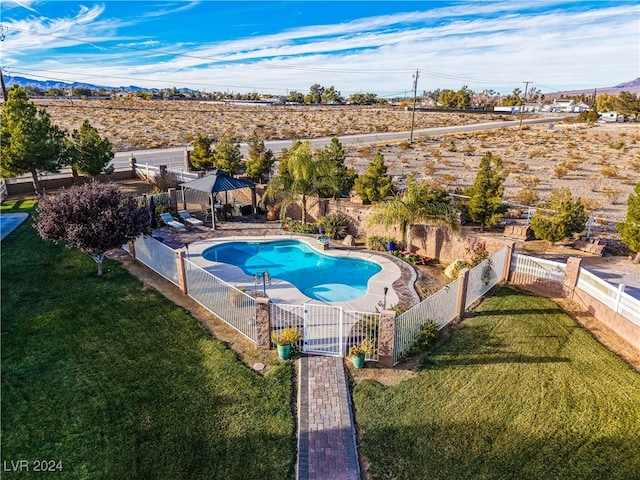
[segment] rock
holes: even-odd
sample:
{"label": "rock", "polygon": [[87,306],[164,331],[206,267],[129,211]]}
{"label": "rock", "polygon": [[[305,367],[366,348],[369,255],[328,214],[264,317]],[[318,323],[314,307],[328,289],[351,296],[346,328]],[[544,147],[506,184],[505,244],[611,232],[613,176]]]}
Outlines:
{"label": "rock", "polygon": [[263,371],[266,367],[266,365],[258,362],[253,365],[253,369],[257,371]]}
{"label": "rock", "polygon": [[352,247],[355,246],[355,241],[352,235],[347,235],[344,239],[342,243],[343,243],[343,245]]}
{"label": "rock", "polygon": [[444,275],[449,278],[454,279],[457,277],[453,274],[456,270],[460,270],[460,264],[464,264],[464,261],[460,259],[457,259],[445,268]]}

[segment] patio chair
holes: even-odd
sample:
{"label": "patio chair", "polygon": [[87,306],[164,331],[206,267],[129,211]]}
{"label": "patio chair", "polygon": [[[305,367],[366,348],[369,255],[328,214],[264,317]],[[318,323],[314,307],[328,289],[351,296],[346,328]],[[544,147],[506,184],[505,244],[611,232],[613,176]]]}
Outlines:
{"label": "patio chair", "polygon": [[186,224],[193,226],[202,226],[204,223],[200,220],[192,216],[191,215],[188,211],[184,210],[179,210],[178,213],[180,217],[185,223]]}
{"label": "patio chair", "polygon": [[186,226],[181,223],[175,220],[170,213],[161,213],[160,216],[164,223],[173,228],[177,231],[184,230],[186,230]]}

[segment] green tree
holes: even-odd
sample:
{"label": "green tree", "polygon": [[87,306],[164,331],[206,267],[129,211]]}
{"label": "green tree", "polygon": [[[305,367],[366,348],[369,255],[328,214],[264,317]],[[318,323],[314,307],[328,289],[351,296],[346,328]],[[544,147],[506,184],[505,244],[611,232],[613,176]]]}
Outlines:
{"label": "green tree", "polygon": [[311,85],[309,94],[305,98],[305,103],[317,104],[321,103],[323,94],[326,89],[318,83]]}
{"label": "green tree", "polygon": [[227,129],[223,134],[219,141],[215,146],[213,152],[213,158],[215,167],[228,173],[229,175],[234,176],[241,172],[244,167],[244,163],[242,154],[240,150],[240,146],[237,142],[235,137],[230,129]]}
{"label": "green tree", "polygon": [[572,236],[576,233],[584,231],[588,217],[584,205],[579,198],[574,200],[569,189],[564,188],[553,191],[547,204],[548,209],[537,208],[530,222],[530,226],[536,237],[553,243]]}
{"label": "green tree", "polygon": [[189,159],[192,166],[197,169],[204,169],[211,168],[214,164],[211,146],[213,141],[208,136],[198,133],[195,140]]}
{"label": "green tree", "polygon": [[596,110],[601,113],[613,111],[617,111],[617,96],[609,94],[603,93],[605,94],[599,94],[596,99]]}
{"label": "green tree", "polygon": [[479,169],[474,182],[473,186],[465,191],[470,198],[467,204],[466,213],[471,220],[476,222],[480,222],[481,231],[500,222],[508,206],[502,203],[504,191],[504,182],[508,174],[507,170],[503,168],[501,158],[493,155],[487,151],[480,161]]}
{"label": "green tree", "polygon": [[42,191],[39,179],[39,172],[57,172],[69,162],[68,151],[65,141],[66,133],[51,122],[51,118],[45,109],[37,110],[35,105],[29,101],[27,93],[16,84],[9,89],[8,100],[4,103],[0,118],[0,174],[4,177],[12,177],[31,173],[34,189],[38,194]]}
{"label": "green tree", "polygon": [[327,145],[317,153],[318,157],[318,166],[321,182],[318,192],[321,197],[332,197],[336,199],[343,195],[347,195],[353,187],[356,176],[354,168],[347,168],[345,164],[345,154],[343,146],[337,137],[333,137],[329,145]]}
{"label": "green tree", "polygon": [[344,100],[339,90],[338,92],[333,85],[324,90],[322,94],[322,103],[327,104],[339,103],[343,103]]}
{"label": "green tree", "polygon": [[411,227],[418,222],[430,224],[444,225],[454,230],[458,230],[458,219],[455,210],[451,207],[448,195],[444,190],[432,189],[429,185],[418,183],[414,175],[410,173],[407,177],[407,186],[405,191],[397,195],[390,201],[379,205],[376,212],[370,218],[370,224],[381,224],[387,227],[398,226],[405,246],[409,251],[411,247]]}
{"label": "green tree", "polygon": [[73,177],[76,178],[81,174],[93,177],[103,173],[112,173],[114,169],[112,165],[108,165],[114,157],[113,147],[109,140],[100,136],[97,130],[85,119],[79,130],[74,130],[71,135],[72,141],[70,148],[71,167]]}
{"label": "green tree", "polygon": [[302,142],[295,140],[290,149],[283,149],[283,156],[280,162],[278,175],[269,182],[266,194],[267,198],[279,198],[281,202],[281,217],[285,218],[287,207],[295,203],[300,199],[302,211],[302,224],[306,223],[308,197],[317,193],[319,181],[317,163],[313,160],[309,141]]}
{"label": "green tree", "polygon": [[515,88],[511,94],[505,97],[502,101],[502,106],[517,106],[522,105],[522,90],[519,88]]}
{"label": "green tree", "polygon": [[616,227],[621,236],[622,240],[632,251],[637,252],[633,263],[640,263],[640,182],[635,184],[634,193],[630,194],[627,200],[627,214],[625,220],[616,224]]}
{"label": "green tree", "polygon": [[394,193],[394,188],[391,176],[387,172],[387,168],[384,161],[384,157],[379,151],[370,163],[366,171],[355,179],[355,183],[354,187],[355,191],[361,198],[365,204],[381,201],[385,197]]}
{"label": "green tree", "polygon": [[253,180],[262,183],[263,179],[270,171],[275,161],[275,157],[271,149],[266,149],[263,138],[262,140],[256,130],[254,130],[247,140],[248,148],[248,159],[246,162],[246,175]]}

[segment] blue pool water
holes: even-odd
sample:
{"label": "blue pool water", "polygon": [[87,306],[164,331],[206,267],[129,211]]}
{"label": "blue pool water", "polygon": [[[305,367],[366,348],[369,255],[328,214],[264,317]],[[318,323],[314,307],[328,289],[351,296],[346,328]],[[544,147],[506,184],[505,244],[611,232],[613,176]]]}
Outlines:
{"label": "blue pool water", "polygon": [[0,240],[2,240],[7,236],[14,230],[23,222],[28,218],[29,214],[27,213],[11,213],[7,214],[0,214]]}
{"label": "blue pool water", "polygon": [[230,242],[210,247],[203,252],[203,257],[210,261],[226,263],[240,267],[248,276],[267,270],[272,277],[290,282],[305,295],[311,298],[326,302],[333,302],[353,300],[361,297],[366,294],[368,280],[382,269],[380,265],[366,260],[325,255],[315,250],[305,243],[297,240],[280,240],[269,242]]}

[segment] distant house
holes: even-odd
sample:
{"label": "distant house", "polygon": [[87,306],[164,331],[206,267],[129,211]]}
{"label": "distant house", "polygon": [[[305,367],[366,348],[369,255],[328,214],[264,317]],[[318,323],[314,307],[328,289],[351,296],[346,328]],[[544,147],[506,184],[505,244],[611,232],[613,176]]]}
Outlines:
{"label": "distant house", "polygon": [[495,106],[493,110],[494,112],[499,113],[507,113],[512,114],[519,113],[520,107],[518,106]]}
{"label": "distant house", "polygon": [[577,113],[581,112],[590,108],[589,106],[583,103],[577,103],[573,100],[567,99],[555,99],[552,106],[552,111],[556,112],[571,113]]}

